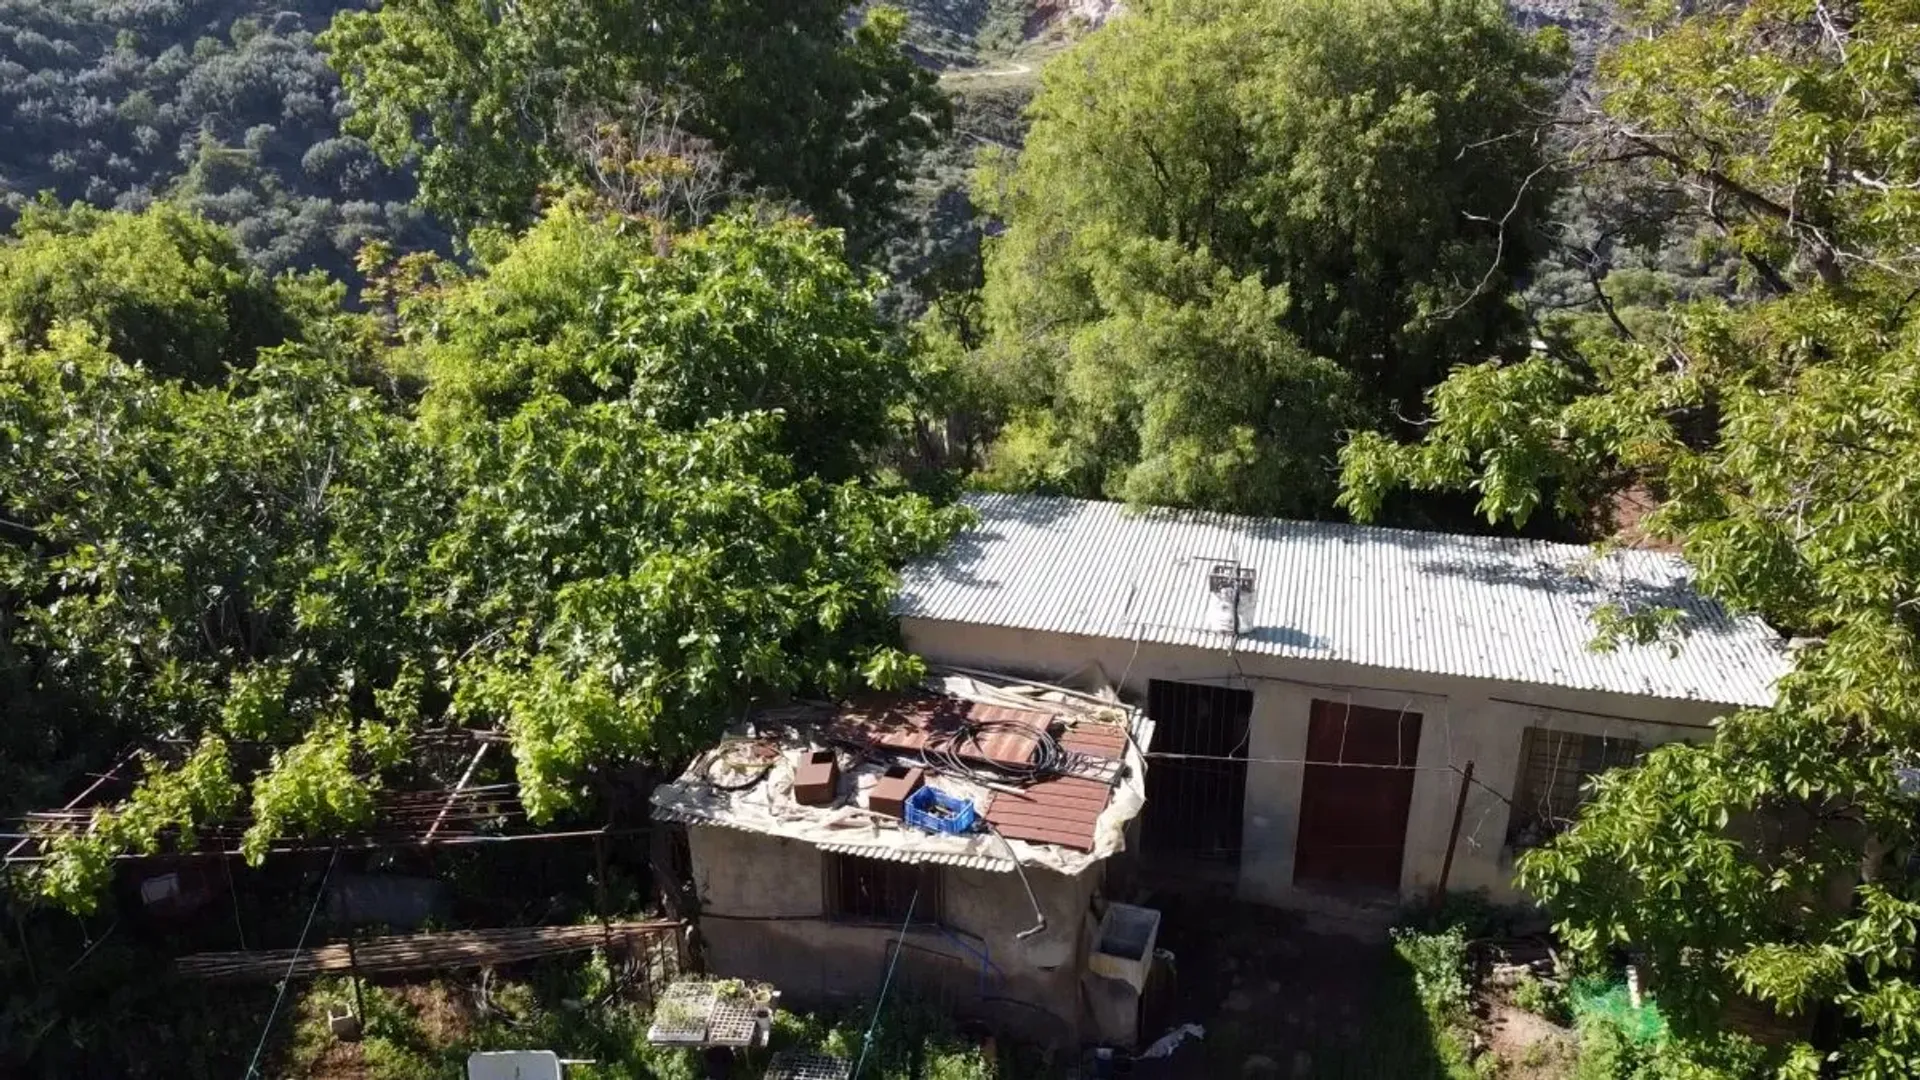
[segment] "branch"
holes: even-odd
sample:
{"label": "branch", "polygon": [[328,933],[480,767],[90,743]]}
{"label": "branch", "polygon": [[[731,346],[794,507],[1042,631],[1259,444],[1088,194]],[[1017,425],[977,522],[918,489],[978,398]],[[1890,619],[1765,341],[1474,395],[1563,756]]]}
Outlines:
{"label": "branch", "polygon": [[1518,211],[1533,182],[1552,167],[1550,163],[1542,163],[1529,173],[1520,184],[1509,207],[1497,220],[1489,217],[1467,213],[1463,215],[1467,220],[1497,224],[1496,249],[1482,277],[1466,297],[1436,317],[1440,319],[1451,318],[1483,295],[1499,268],[1504,255],[1505,239],[1510,221]]}
{"label": "branch", "polygon": [[1597,259],[1586,262],[1586,271],[1597,300],[1608,319],[1625,340],[1637,340],[1636,336],[1621,319],[1612,300],[1603,287]]}

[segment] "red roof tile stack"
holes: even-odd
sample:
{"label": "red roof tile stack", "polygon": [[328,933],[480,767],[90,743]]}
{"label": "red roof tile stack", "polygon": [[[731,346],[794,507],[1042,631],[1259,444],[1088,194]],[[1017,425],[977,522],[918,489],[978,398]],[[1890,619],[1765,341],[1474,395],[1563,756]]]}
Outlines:
{"label": "red roof tile stack", "polygon": [[[995,706],[953,698],[923,695],[862,701],[844,709],[828,729],[836,740],[910,756],[922,754],[930,744],[939,747],[969,724],[991,722],[992,729],[951,749],[963,758],[1013,766],[1029,765],[1035,758],[1039,736],[1053,724],[1056,715],[1043,711]],[[1092,850],[1097,819],[1108,805],[1128,738],[1119,725],[1083,721],[1069,726],[1057,738],[1063,750],[1089,760],[1078,772],[1108,777],[1105,781],[1084,775],[1047,777],[1022,786],[1018,793],[995,791],[982,814],[1004,837]]]}

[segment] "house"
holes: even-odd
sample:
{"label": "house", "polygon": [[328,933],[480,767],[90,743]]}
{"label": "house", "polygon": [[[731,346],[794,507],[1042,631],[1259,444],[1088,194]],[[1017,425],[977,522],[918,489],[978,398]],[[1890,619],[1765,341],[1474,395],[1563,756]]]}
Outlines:
{"label": "house", "polygon": [[772,982],[787,1000],[810,1006],[872,998],[888,985],[1041,1043],[1077,1044],[1092,1000],[1109,1020],[1096,1034],[1128,1041],[1153,944],[1150,935],[1130,945],[1131,956],[1101,958],[1102,919],[1138,911],[1107,903],[1103,893],[1108,860],[1126,848],[1143,800],[1151,721],[1111,696],[955,674],[936,681],[930,692],[876,697],[848,704],[802,703],[760,711],[653,795],[654,818],[687,825],[687,858],[707,966],[715,975]]}
{"label": "house", "polygon": [[[1293,907],[1413,898],[1445,884],[1511,899],[1514,855],[1566,823],[1589,776],[1668,740],[1708,738],[1715,718],[1740,707],[1767,705],[1788,663],[1779,637],[1758,619],[1730,614],[1690,589],[1685,565],[1671,555],[1519,540],[1127,508],[1104,502],[995,494],[967,498],[979,519],[940,555],[908,568],[896,609],[909,647],[934,663],[1060,679],[1075,671],[1101,670],[1146,711],[1156,728],[1141,825],[1142,858],[1183,878],[1214,877],[1248,900]],[[1678,637],[1597,650],[1594,611],[1605,605],[1676,608]]]}

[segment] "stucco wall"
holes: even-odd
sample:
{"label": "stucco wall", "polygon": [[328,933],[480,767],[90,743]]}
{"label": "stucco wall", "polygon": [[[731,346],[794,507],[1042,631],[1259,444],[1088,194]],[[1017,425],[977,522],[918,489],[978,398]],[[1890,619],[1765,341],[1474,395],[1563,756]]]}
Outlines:
{"label": "stucco wall", "polygon": [[[944,930],[916,927],[908,932],[895,981],[967,1014],[992,1019],[1002,1028],[1042,1043],[1074,1044],[1080,1028],[1079,978],[1087,949],[1086,914],[1099,873],[1070,877],[1035,868],[1027,874],[1048,920],[1048,930],[1024,943],[1014,937],[1034,924],[1032,908],[1016,874],[940,867]],[[870,998],[879,990],[900,925],[838,921],[825,917],[822,877],[828,856],[804,843],[717,827],[689,828],[692,870],[701,905],[700,929],[706,943],[708,964],[716,975],[770,981],[796,1004],[823,1005]]]}
{"label": "stucco wall", "polygon": [[[1307,904],[1313,899],[1292,887],[1293,863],[1310,707],[1314,698],[1423,714],[1400,889],[1406,898],[1423,894],[1437,884],[1461,780],[1454,768],[1473,761],[1477,778],[1499,793],[1511,795],[1520,774],[1522,730],[1530,727],[1633,739],[1645,745],[1708,737],[1712,719],[1730,710],[1719,704],[1597,693],[1315,661],[944,622],[905,618],[902,624],[908,646],[932,662],[1055,679],[1095,663],[1133,699],[1144,701],[1148,682],[1157,679],[1242,687],[1254,693],[1238,893],[1247,900],[1285,906]],[[1512,852],[1505,847],[1509,806],[1482,787],[1470,789],[1448,887],[1460,890],[1485,889],[1496,899],[1512,899]]]}

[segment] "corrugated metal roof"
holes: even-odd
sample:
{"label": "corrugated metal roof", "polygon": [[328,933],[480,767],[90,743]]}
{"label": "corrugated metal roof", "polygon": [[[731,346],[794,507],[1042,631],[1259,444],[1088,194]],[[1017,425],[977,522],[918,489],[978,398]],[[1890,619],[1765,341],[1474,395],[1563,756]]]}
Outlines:
{"label": "corrugated metal roof", "polygon": [[1011,872],[1014,868],[1012,861],[987,856],[907,849],[894,845],[867,845],[844,843],[821,843],[815,846],[823,852],[912,863],[931,863],[992,872]]}
{"label": "corrugated metal roof", "polygon": [[[931,863],[992,872],[1010,872],[1015,868],[1011,860],[962,852],[947,852],[903,845],[892,838],[884,842],[868,844],[840,842],[820,842],[815,845],[820,851],[916,864]],[[654,818],[695,827],[718,827],[758,835],[768,834],[751,822],[737,820],[723,814],[702,814],[681,808],[655,807]]]}
{"label": "corrugated metal roof", "polygon": [[[1731,615],[1690,588],[1687,566],[1673,555],[1621,550],[1598,560],[1588,547],[1523,540],[1157,510],[1133,511],[1120,504],[1038,496],[988,494],[965,497],[981,519],[938,556],[907,568],[895,611],[905,617],[1218,649],[1234,642],[1236,651],[1466,677],[1739,705],[1768,704],[1788,660],[1777,635],[1757,618]],[[1679,607],[1685,634],[1676,642],[1593,650],[1592,611],[1607,602]],[[1257,578],[1240,636],[1209,628],[1208,572],[1225,561],[1254,569]]]}

